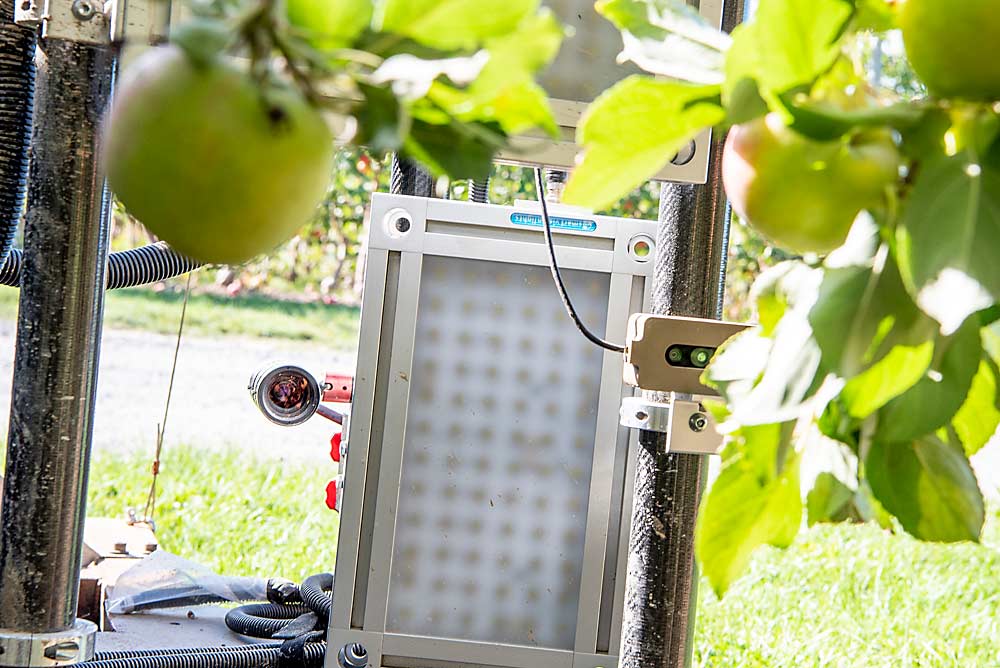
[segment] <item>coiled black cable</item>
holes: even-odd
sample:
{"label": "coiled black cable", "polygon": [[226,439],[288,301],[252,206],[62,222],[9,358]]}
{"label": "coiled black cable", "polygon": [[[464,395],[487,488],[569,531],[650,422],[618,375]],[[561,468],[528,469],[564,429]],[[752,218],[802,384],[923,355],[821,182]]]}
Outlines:
{"label": "coiled black cable", "polygon": [[258,649],[272,649],[281,647],[280,643],[264,643],[259,644],[223,647],[187,648],[171,649],[130,650],[124,651],[100,652],[96,653],[93,662],[98,662],[125,659],[173,655],[178,655],[198,653],[223,653],[247,651]]}
{"label": "coiled black cable", "polygon": [[297,661],[291,662],[283,647],[265,647],[235,648],[226,652],[207,652],[203,649],[196,649],[187,654],[161,654],[118,659],[96,660],[76,664],[80,668],[285,668],[291,664],[303,668],[317,668],[323,664],[326,651],[326,642],[312,642],[304,645]]}
{"label": "coiled black cable", "polygon": [[0,267],[4,264],[14,241],[26,191],[35,78],[34,57],[36,38],[35,33],[13,23],[15,0],[0,0]]}
{"label": "coiled black cable", "polygon": [[225,623],[234,632],[244,636],[269,639],[282,630],[293,620],[312,611],[307,607],[302,605],[287,605],[268,603],[257,603],[238,607],[229,611],[225,617]]}
{"label": "coiled black cable", "polygon": [[328,620],[332,609],[334,576],[329,573],[321,573],[306,578],[299,587],[299,592],[304,603],[323,620]]}
{"label": "coiled black cable", "polygon": [[[107,289],[123,289],[158,282],[195,270],[202,265],[196,261],[179,254],[162,241],[138,248],[111,253],[108,258]],[[0,285],[19,287],[21,278],[23,251],[19,249],[12,249],[0,271]]]}

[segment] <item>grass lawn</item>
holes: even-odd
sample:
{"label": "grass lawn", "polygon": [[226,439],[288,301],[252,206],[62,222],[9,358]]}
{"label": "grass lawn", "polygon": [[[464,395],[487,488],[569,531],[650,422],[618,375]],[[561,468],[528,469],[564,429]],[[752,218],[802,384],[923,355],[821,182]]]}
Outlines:
{"label": "grass lawn", "polygon": [[[990,510],[985,546],[945,546],[921,544],[905,536],[894,536],[871,527],[820,527],[806,531],[789,551],[767,550],[757,555],[748,574],[719,602],[703,582],[694,661],[696,667],[922,667],[1000,667],[1000,515],[996,508]],[[255,462],[238,453],[221,454],[179,448],[164,453],[158,526],[164,548],[232,575],[279,575],[294,579],[333,567],[337,518],[323,503],[323,489],[335,470],[301,465]],[[148,483],[148,458],[103,457],[91,468],[90,514],[116,517],[128,506],[142,506]]]}
{"label": "grass lawn", "polygon": [[[185,329],[190,334],[210,336],[221,335],[237,335],[319,342],[336,349],[352,349],[356,346],[359,311],[356,307],[282,301],[253,295],[230,298],[206,294],[196,294],[191,297],[187,311]],[[105,326],[111,328],[136,329],[166,334],[176,334],[184,293],[171,291],[157,292],[147,289],[112,290],[106,295]],[[19,290],[0,286],[0,318],[16,319]]]}

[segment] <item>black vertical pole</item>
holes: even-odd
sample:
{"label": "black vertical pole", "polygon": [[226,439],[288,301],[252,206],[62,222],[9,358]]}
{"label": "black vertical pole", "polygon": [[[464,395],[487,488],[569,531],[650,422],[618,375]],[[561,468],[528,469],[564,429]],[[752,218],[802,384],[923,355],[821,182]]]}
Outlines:
{"label": "black vertical pole", "polygon": [[51,39],[40,41],[36,56],[37,80],[25,227],[25,245],[9,433],[0,532],[0,633],[56,634],[75,625],[101,326],[108,240],[109,200],[97,159],[99,121],[111,95],[116,59],[111,49]]}
{"label": "black vertical pole", "polygon": [[434,197],[435,183],[433,176],[417,164],[394,154],[392,157],[390,191],[393,194],[408,195],[429,198]]}
{"label": "black vertical pole", "polygon": [[[670,453],[665,433],[640,431],[627,573],[620,668],[685,668],[691,661],[697,593],[697,575],[694,559],[694,529],[705,477],[705,456]],[[717,318],[721,316],[730,216],[721,181],[722,137],[717,137],[711,148],[708,181],[704,185],[663,184],[652,294],[653,310],[655,314]],[[723,28],[730,32],[743,18],[743,0],[725,0]],[[663,401],[665,397],[654,395],[650,398]]]}

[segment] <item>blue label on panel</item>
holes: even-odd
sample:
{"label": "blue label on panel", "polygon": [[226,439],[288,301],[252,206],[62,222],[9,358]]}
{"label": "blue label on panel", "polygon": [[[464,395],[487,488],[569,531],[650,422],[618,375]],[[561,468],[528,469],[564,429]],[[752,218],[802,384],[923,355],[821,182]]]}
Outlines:
{"label": "blue label on panel", "polygon": [[[594,232],[598,229],[596,221],[591,220],[566,218],[554,216],[550,216],[550,220],[552,228],[582,232]],[[543,220],[541,215],[522,213],[513,213],[510,217],[511,222],[516,225],[534,227],[543,228]]]}

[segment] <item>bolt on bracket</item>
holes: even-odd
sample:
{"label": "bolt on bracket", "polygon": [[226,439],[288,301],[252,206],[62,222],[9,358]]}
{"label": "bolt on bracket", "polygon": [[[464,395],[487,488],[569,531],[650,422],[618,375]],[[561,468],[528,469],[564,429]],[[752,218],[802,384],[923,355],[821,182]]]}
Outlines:
{"label": "bolt on bracket", "polygon": [[669,403],[650,401],[643,397],[630,397],[623,400],[620,415],[620,424],[630,428],[667,434],[667,451],[692,454],[717,454],[723,445],[723,438],[716,428],[716,424],[711,414],[707,412],[697,396],[690,400],[673,396]]}

